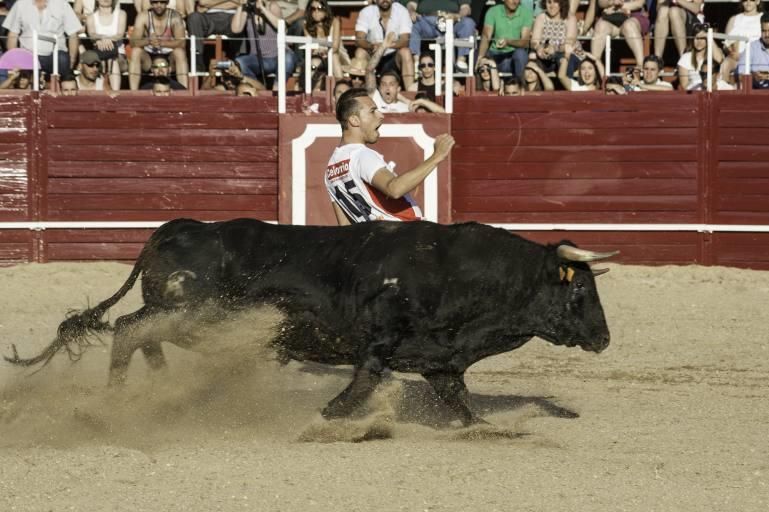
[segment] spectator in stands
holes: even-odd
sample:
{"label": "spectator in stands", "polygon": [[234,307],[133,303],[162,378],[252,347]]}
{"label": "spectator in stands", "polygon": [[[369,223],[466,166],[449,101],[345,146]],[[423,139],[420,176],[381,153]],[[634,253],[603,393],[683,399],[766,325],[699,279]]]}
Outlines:
{"label": "spectator in stands", "polygon": [[669,91],[673,90],[672,84],[661,79],[659,74],[664,67],[663,61],[655,55],[645,57],[642,69],[636,68],[628,68],[620,80],[605,84],[607,93],[624,94],[630,92],[653,91]]}
{"label": "spectator in stands", "polygon": [[[680,58],[677,64],[678,70],[679,83],[682,90],[693,90],[698,88],[701,81],[699,72],[706,60],[707,52],[707,32],[710,26],[706,24],[698,24],[694,26],[693,33],[690,44],[686,51]],[[723,54],[719,47],[714,45],[713,50],[713,57],[719,64],[723,59]]]}
{"label": "spectator in stands", "polygon": [[429,53],[423,53],[419,58],[419,62],[418,66],[419,72],[419,80],[412,84],[407,90],[412,91],[416,91],[425,93],[426,97],[432,101],[436,101],[435,88],[435,61],[433,55]]}
{"label": "spectator in stands", "polygon": [[[471,16],[470,0],[410,0],[407,5],[413,25],[409,44],[412,55],[416,56],[422,53],[422,40],[442,37],[445,31],[445,20],[449,18],[454,20],[454,34],[456,38],[464,39],[474,35],[476,26]],[[456,66],[461,73],[469,70],[467,59],[470,48],[458,48]],[[511,2],[520,0],[506,0]]]}
{"label": "spectator in stands", "polygon": [[[340,20],[334,16],[332,11],[326,0],[312,0],[306,11],[304,27],[304,35],[316,39],[326,40],[331,39],[331,48],[321,46],[321,47],[312,51],[312,76],[313,90],[321,90],[325,84],[325,78],[328,74],[328,59],[330,55],[336,77],[342,76],[335,70],[341,70],[342,66],[349,64],[350,59],[341,43],[341,27]],[[306,67],[303,67],[299,83],[303,85]]]}
{"label": "spectator in stands", "polygon": [[376,71],[379,62],[387,48],[391,47],[395,42],[396,33],[388,32],[383,42],[371,56],[366,68],[366,73],[365,80],[366,88],[380,112],[387,113],[400,113],[409,112],[409,104],[400,100],[401,84],[400,76],[396,72],[392,70],[382,73],[377,84]]}
{"label": "spectator in stands", "polygon": [[[721,66],[719,62],[711,61],[711,67],[712,71],[711,78],[711,90],[725,91],[730,90],[734,90],[737,88],[723,79],[721,75]],[[707,90],[708,69],[709,67],[707,61],[699,68],[700,81],[695,90]]]}
{"label": "spectator in stands", "polygon": [[356,57],[368,58],[384,40],[386,32],[393,32],[397,37],[393,47],[388,49],[381,60],[377,72],[381,74],[385,71],[394,69],[402,75],[404,82],[404,86],[408,91],[415,82],[414,59],[409,45],[413,24],[408,10],[395,0],[375,0],[375,4],[363,8],[359,14],[355,25],[356,45]]}
{"label": "spectator in stands", "polygon": [[368,61],[356,57],[351,60],[350,65],[342,67],[343,74],[343,78],[347,79],[350,81],[353,88],[360,88],[365,87],[366,70],[368,65]]}
{"label": "spectator in stands", "polygon": [[77,78],[78,86],[78,90],[89,91],[112,91],[109,81],[105,80],[102,73],[102,62],[97,52],[93,50],[88,50],[81,55],[79,69],[80,74]]}
{"label": "spectator in stands", "polygon": [[540,4],[545,11],[535,17],[531,38],[531,52],[528,60],[536,59],[541,67],[547,72],[556,70],[560,60],[564,56],[566,44],[571,46],[572,50],[577,43],[577,23],[576,16],[569,14],[569,0],[541,0]]}
{"label": "spectator in stands", "polygon": [[[761,35],[761,18],[762,14],[761,5],[759,0],[742,0],[740,4],[741,6],[741,12],[731,17],[728,21],[726,27],[726,34],[732,36],[738,36],[747,37],[750,42],[760,39]],[[747,45],[744,41],[730,41],[726,39],[724,49],[726,54],[726,58],[722,64],[722,75],[725,77],[731,77],[738,64],[740,56],[744,51]]]}
{"label": "spectator in stands", "polygon": [[602,87],[603,66],[591,53],[583,52],[580,56],[581,60],[576,73],[576,79],[567,73],[569,55],[567,54],[561,61],[559,66],[558,77],[562,85],[565,89],[573,92],[594,91],[599,91]]}
{"label": "spectator in stands", "polygon": [[512,73],[516,76],[522,77],[528,58],[528,50],[533,20],[533,14],[530,9],[520,4],[520,0],[506,0],[501,4],[496,5],[488,10],[485,17],[478,54],[479,59],[476,68],[480,67],[482,57],[489,57],[495,61],[501,73]]}
{"label": "spectator in stands", "polygon": [[[232,31],[233,19],[237,9],[242,7],[246,0],[197,0],[198,9],[188,14],[187,19],[187,29],[190,35],[196,37],[195,47],[196,65],[197,69],[204,69],[203,40],[211,35],[224,35],[228,37],[236,37],[241,31]],[[253,8],[253,1],[247,4]]]}
{"label": "spectator in stands", "polygon": [[276,0],[281,9],[281,13],[280,16],[285,20],[288,34],[291,35],[300,36],[303,34],[304,22],[307,6],[309,2],[308,0]]}
{"label": "spectator in stands", "polygon": [[145,83],[141,86],[142,91],[152,89],[154,83],[157,78],[162,77],[168,78],[170,86],[172,90],[183,90],[186,88],[176,80],[170,77],[170,65],[165,57],[159,55],[154,57],[153,57],[150,69],[150,80]]}
{"label": "spectator in stands", "polygon": [[127,19],[126,14],[119,6],[119,0],[97,0],[97,10],[89,16],[86,21],[87,33],[93,44],[93,48],[99,55],[104,67],[101,71],[108,76],[112,90],[117,91],[121,89],[122,73],[121,68],[125,68],[125,51],[123,45],[123,40],[125,36]]}
{"label": "spectator in stands", "polygon": [[643,36],[649,32],[650,24],[649,17],[645,10],[646,0],[598,0],[598,5],[604,8],[600,18],[596,21],[591,46],[591,54],[600,60],[605,48],[607,35],[614,37],[622,36],[633,54],[637,66],[644,60]]}
{"label": "spectator in stands", "polygon": [[[231,31],[235,33],[244,33],[246,38],[245,43],[245,52],[237,57],[239,68],[245,76],[259,81],[267,87],[267,75],[277,74],[278,66],[277,27],[282,13],[276,1],[269,4],[264,0],[256,0],[253,12],[247,12],[251,9],[244,9],[243,5],[238,5],[236,12],[232,19]],[[294,72],[296,61],[293,51],[287,47],[285,54],[285,66],[286,78],[290,77]],[[272,88],[277,89],[276,82]]]}
{"label": "spectator in stands", "polygon": [[75,0],[73,4],[73,10],[81,23],[81,24],[85,25],[88,17],[92,15],[97,8],[97,0]]}
{"label": "spectator in stands", "polygon": [[178,82],[187,88],[188,63],[185,49],[186,43],[184,22],[178,12],[168,8],[168,0],[151,0],[151,9],[136,16],[133,32],[131,38],[131,56],[129,66],[129,84],[131,90],[138,90],[142,74],[150,69],[152,58],[158,55],[166,57],[175,69]]}
{"label": "spectator in stands", "polygon": [[341,95],[348,90],[352,88],[351,81],[343,79],[335,82],[333,90],[333,98],[334,104],[332,110],[333,112],[335,109],[335,103]]}
{"label": "spectator in stands", "polygon": [[[752,86],[756,89],[769,89],[769,13],[764,13],[761,17],[761,38],[750,43],[750,70],[752,77]],[[738,71],[741,75],[746,73],[746,52],[743,52],[740,57]]]}
{"label": "spectator in stands", "polygon": [[154,82],[152,88],[152,96],[171,96],[171,90],[169,81],[168,77],[157,77]]}
{"label": "spectator in stands", "polygon": [[[182,17],[186,19],[189,13],[195,10],[195,0],[170,0],[167,8],[174,10],[179,13]],[[151,7],[151,0],[133,0],[133,3],[136,13],[147,12]],[[83,0],[86,1],[95,1],[93,0]],[[77,2],[82,0],[76,0]]]}
{"label": "spectator in stands", "polygon": [[0,89],[12,89],[23,90],[32,89],[32,71],[26,70],[13,69],[8,71],[7,78],[0,83]]}
{"label": "spectator in stands", "polygon": [[75,75],[67,75],[62,77],[60,81],[60,95],[65,96],[78,96],[78,84]]}
{"label": "spectator in stands", "polygon": [[477,85],[478,90],[489,92],[499,92],[500,88],[500,80],[496,62],[492,59],[485,57],[480,59],[479,60],[479,66],[477,69],[478,74]]}
{"label": "spectator in stands", "polygon": [[551,79],[537,63],[536,61],[529,61],[524,70],[524,75],[522,81],[523,86],[522,89],[526,92],[554,91],[554,85]]}
{"label": "spectator in stands", "polygon": [[71,73],[71,67],[77,60],[79,44],[78,34],[83,28],[74,12],[66,0],[18,0],[14,4],[2,25],[8,30],[7,48],[11,49],[19,47],[33,51],[33,31],[38,30],[38,59],[42,70],[50,75],[53,71],[53,58],[54,42],[58,41],[59,49],[57,56],[59,75],[66,75]]}
{"label": "spectator in stands", "polygon": [[[214,59],[211,59],[209,67],[209,74],[203,81],[201,88],[203,90],[236,91],[238,85],[244,81],[250,83],[256,90],[260,91],[266,89],[262,83],[252,77],[244,76],[237,61],[228,61],[218,62]],[[228,66],[218,70],[219,64]]]}
{"label": "spectator in stands", "polygon": [[499,91],[499,96],[522,96],[524,93],[524,84],[522,79],[515,76],[506,78]]}
{"label": "spectator in stands", "polygon": [[258,95],[258,92],[256,88],[253,83],[244,81],[239,83],[236,89],[236,96],[243,97],[253,97]]}
{"label": "spectator in stands", "polygon": [[654,54],[659,57],[663,57],[668,36],[672,31],[672,34],[678,55],[682,55],[686,49],[687,36],[691,36],[696,25],[701,23],[698,18],[705,0],[657,0],[656,15],[654,30]]}
{"label": "spectator in stands", "polygon": [[[591,37],[594,23],[595,22],[596,6],[597,0],[588,0],[588,7],[584,14],[583,18],[577,21],[577,26],[578,36]],[[579,4],[579,0],[571,0],[569,14],[576,17],[576,8]]]}

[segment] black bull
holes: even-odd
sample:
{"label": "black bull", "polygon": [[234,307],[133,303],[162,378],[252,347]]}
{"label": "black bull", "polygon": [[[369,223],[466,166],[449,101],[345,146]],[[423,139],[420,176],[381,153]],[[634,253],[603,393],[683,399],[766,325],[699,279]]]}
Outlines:
{"label": "black bull", "polygon": [[138,322],[151,322],[154,316],[183,308],[190,310],[212,302],[230,311],[270,303],[285,313],[280,334],[271,342],[281,359],[354,365],[354,380],[322,410],[325,418],[347,416],[371,394],[385,369],[421,373],[464,424],[481,421],[468,409],[463,375],[467,368],[481,359],[518,348],[535,336],[554,343],[599,352],[608,347],[610,336],[591,269],[586,262],[613,256],[577,249],[572,245],[544,246],[494,228],[477,224],[439,225],[426,222],[404,223],[376,222],[343,227],[276,226],[247,218],[211,224],[180,218],[161,226],[147,242],[126,282],[111,298],[69,317],[59,326],[57,338],[38,356],[23,360],[16,354],[7,361],[26,366],[49,361],[62,348],[75,358],[86,345],[89,334],[113,330],[101,317],[129,291],[141,274],[144,305],[137,312],[116,319],[111,357],[110,384],[124,382],[131,354],[140,348],[152,369],[166,365],[160,343],[165,339],[131,339]]}

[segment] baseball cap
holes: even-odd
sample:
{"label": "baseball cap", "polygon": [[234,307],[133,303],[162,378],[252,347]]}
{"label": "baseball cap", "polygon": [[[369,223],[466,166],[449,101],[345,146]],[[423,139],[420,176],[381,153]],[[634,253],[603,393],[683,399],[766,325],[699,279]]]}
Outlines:
{"label": "baseball cap", "polygon": [[87,65],[92,65],[96,63],[100,63],[101,61],[97,52],[93,50],[86,50],[81,56],[81,62]]}

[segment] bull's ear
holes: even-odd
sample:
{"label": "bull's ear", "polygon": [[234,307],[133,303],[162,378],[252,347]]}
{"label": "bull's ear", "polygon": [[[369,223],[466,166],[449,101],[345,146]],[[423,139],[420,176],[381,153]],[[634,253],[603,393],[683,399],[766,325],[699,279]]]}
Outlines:
{"label": "bull's ear", "polygon": [[559,266],[559,277],[561,282],[566,282],[570,283],[573,279],[575,272],[571,267],[566,267],[566,268]]}

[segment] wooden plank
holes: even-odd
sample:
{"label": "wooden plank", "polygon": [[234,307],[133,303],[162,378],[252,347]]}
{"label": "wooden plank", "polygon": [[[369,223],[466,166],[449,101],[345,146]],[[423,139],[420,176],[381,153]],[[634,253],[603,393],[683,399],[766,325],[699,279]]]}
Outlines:
{"label": "wooden plank", "polygon": [[546,212],[550,211],[565,212],[574,212],[581,211],[586,212],[649,211],[668,212],[695,211],[697,207],[697,198],[692,196],[614,196],[594,197],[590,195],[578,196],[564,196],[550,195],[545,197],[514,196],[490,197],[458,197],[453,199],[452,203],[457,211],[474,212]]}
{"label": "wooden plank", "polygon": [[29,136],[26,130],[16,129],[0,129],[0,141],[4,144],[22,144],[26,145],[28,141]]}
{"label": "wooden plank", "polygon": [[[663,143],[667,146],[674,145],[691,145],[697,138],[697,128],[657,128],[640,131],[636,130],[597,129],[590,128],[573,129],[542,129],[525,127],[518,129],[512,129],[494,134],[490,134],[488,130],[454,130],[455,141],[461,146],[531,146],[562,145],[571,146],[578,145],[591,146],[595,144],[610,145],[657,146]],[[647,150],[654,151],[653,147]]]}
{"label": "wooden plank", "polygon": [[717,208],[721,211],[744,212],[769,212],[769,195],[755,195],[733,194],[719,194],[716,200]]}
{"label": "wooden plank", "polygon": [[717,169],[717,174],[721,179],[742,178],[757,178],[767,176],[767,167],[765,162],[755,161],[743,161],[739,162],[733,161],[727,162],[718,162]]}
{"label": "wooden plank", "polygon": [[229,129],[234,130],[259,129],[276,130],[278,125],[278,116],[274,114],[240,114],[226,113],[215,115],[211,112],[171,113],[127,112],[100,112],[88,111],[76,116],[72,112],[52,111],[48,113],[48,129],[54,129],[80,128],[87,126],[92,129],[109,130],[120,130],[127,126],[136,129],[152,129],[162,125],[167,130],[200,128],[205,129]]}
{"label": "wooden plank", "polygon": [[[753,106],[757,109],[752,111],[746,104],[740,111],[726,111],[722,109],[718,114],[717,121],[719,128],[765,128],[769,127],[769,111],[764,115],[757,114],[760,112],[758,104]],[[763,103],[769,104],[769,98],[764,98]],[[762,109],[767,109],[765,104]]]}
{"label": "wooden plank", "polygon": [[89,243],[98,242],[121,243],[145,243],[155,230],[153,229],[100,229],[54,229],[46,230],[43,235],[43,239],[45,243]]}
{"label": "wooden plank", "polygon": [[738,195],[744,197],[755,195],[769,196],[769,177],[764,178],[718,180],[718,195]]}
{"label": "wooden plank", "polygon": [[453,162],[484,162],[488,163],[515,162],[534,162],[585,161],[620,162],[668,162],[697,161],[697,146],[658,146],[651,152],[647,148],[632,146],[597,146],[587,147],[583,146],[501,147],[497,146],[455,147],[453,155]]}
{"label": "wooden plank", "polygon": [[108,194],[88,194],[66,195],[54,193],[49,195],[48,202],[50,212],[70,210],[77,211],[98,210],[137,210],[141,211],[162,210],[217,210],[221,211],[236,210],[246,211],[250,209],[259,210],[270,210],[277,207],[277,197],[273,194],[268,195],[240,194],[215,195],[211,194],[184,194],[146,193],[138,195]]}
{"label": "wooden plank", "polygon": [[15,131],[19,131],[24,132],[26,129],[26,116],[13,117],[9,116],[0,116],[0,129],[4,130]]}
{"label": "wooden plank", "polygon": [[453,210],[453,222],[461,222],[474,221],[486,223],[624,223],[697,223],[699,218],[697,212],[691,211],[676,212],[672,211],[625,211],[603,212],[583,211],[585,212],[565,211],[535,212],[511,212],[507,211],[481,212],[465,210]]}
{"label": "wooden plank", "polygon": [[719,95],[720,112],[723,114],[732,111],[736,111],[745,114],[764,111],[769,113],[769,97],[760,91],[755,91],[749,95]]}
{"label": "wooden plank", "polygon": [[[144,244],[138,243],[103,243],[54,243],[46,245],[46,254],[49,261],[105,260],[135,260],[143,248]],[[126,276],[131,270],[127,269]]]}
{"label": "wooden plank", "polygon": [[452,126],[470,130],[493,130],[498,132],[512,129],[516,130],[522,127],[529,128],[561,129],[568,128],[583,128],[590,126],[601,129],[620,129],[637,130],[643,128],[697,128],[697,117],[693,111],[673,112],[657,112],[630,115],[626,112],[591,112],[584,115],[577,115],[573,112],[567,112],[518,114],[506,112],[472,113],[452,114]]}
{"label": "wooden plank", "polygon": [[452,163],[452,176],[453,180],[462,179],[556,178],[573,178],[577,179],[600,178],[628,179],[635,178],[697,178],[697,162],[656,162],[652,165],[645,161],[633,162],[577,162],[573,161],[559,162],[528,162],[524,164],[513,162],[498,162],[493,164],[472,162],[459,162],[455,159]]}
{"label": "wooden plank", "polygon": [[754,161],[766,163],[769,159],[769,148],[765,145],[751,145],[729,146],[722,145],[717,148],[716,157],[719,161]]}
{"label": "wooden plank", "polygon": [[165,194],[271,194],[278,195],[277,180],[249,179],[228,179],[216,178],[210,179],[190,178],[186,179],[168,178],[153,178],[139,177],[135,178],[48,178],[48,194],[150,194],[161,190]]}
{"label": "wooden plank", "polygon": [[599,179],[586,180],[576,179],[568,179],[562,180],[546,179],[536,180],[457,180],[453,182],[452,190],[454,198],[510,195],[511,196],[565,196],[583,194],[588,194],[592,196],[655,196],[674,195],[679,196],[686,195],[695,196],[697,192],[697,181],[690,179],[637,179],[633,180]]}
{"label": "wooden plank", "polygon": [[43,96],[43,107],[50,112],[58,112],[77,117],[80,113],[97,111],[121,113],[125,112],[168,113],[183,113],[192,112],[213,114],[217,116],[232,114],[268,114],[274,117],[278,113],[277,97],[238,98],[233,95],[201,96],[176,96],[162,99],[165,101],[151,101],[147,95],[127,93],[113,96],[105,95],[92,95],[77,97],[71,97]]}
{"label": "wooden plank", "polygon": [[740,127],[723,127],[718,130],[718,140],[716,141],[718,145],[732,146],[753,145],[758,145],[765,144],[769,137],[769,122],[766,127],[761,127],[748,128]]}
{"label": "wooden plank", "polygon": [[134,129],[129,127],[116,131],[111,131],[91,129],[49,129],[47,135],[49,145],[88,145],[98,146],[103,144],[120,145],[175,145],[184,146],[207,145],[236,146],[275,146],[279,143],[277,130],[265,129],[242,130],[222,129],[218,130],[208,129],[181,129],[169,130],[165,128],[151,129]]}
{"label": "wooden plank", "polygon": [[48,212],[47,220],[56,221],[166,221],[178,218],[189,218],[207,221],[221,221],[244,217],[270,221],[277,221],[277,207],[261,209],[253,208],[245,210],[145,210],[66,210],[62,211],[52,210]]}
{"label": "wooden plank", "polygon": [[276,146],[227,146],[223,147],[214,145],[198,146],[174,146],[158,145],[150,147],[140,146],[109,145],[105,144],[96,148],[85,146],[67,146],[55,145],[49,146],[49,154],[52,161],[77,161],[81,162],[98,161],[159,161],[212,162],[233,161],[238,162],[265,161],[276,162],[278,152]]}
{"label": "wooden plank", "polygon": [[5,141],[0,141],[0,160],[25,161],[27,157],[27,146],[26,141],[19,143],[5,143]]}
{"label": "wooden plank", "polygon": [[148,162],[90,162],[86,164],[79,162],[62,161],[62,162],[48,162],[48,175],[53,177],[115,178],[126,177],[167,178],[239,178],[262,179],[277,179],[277,162]]}
{"label": "wooden plank", "polygon": [[667,113],[671,111],[687,111],[691,113],[698,108],[697,96],[674,93],[656,93],[652,95],[629,95],[620,97],[608,96],[601,94],[585,94],[573,95],[556,93],[518,98],[502,98],[494,95],[486,96],[458,97],[454,103],[454,112],[459,114],[472,113],[490,113],[503,112],[511,114],[525,112],[559,112],[614,111],[628,113]]}
{"label": "wooden plank", "polygon": [[743,211],[737,211],[724,209],[723,208],[712,213],[713,223],[724,224],[746,224],[769,225],[769,212],[765,211],[758,211],[750,209]]}

